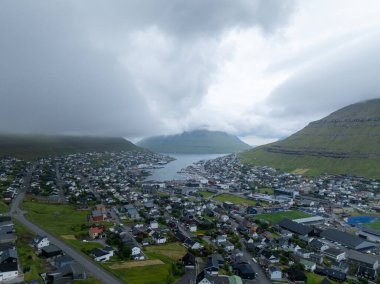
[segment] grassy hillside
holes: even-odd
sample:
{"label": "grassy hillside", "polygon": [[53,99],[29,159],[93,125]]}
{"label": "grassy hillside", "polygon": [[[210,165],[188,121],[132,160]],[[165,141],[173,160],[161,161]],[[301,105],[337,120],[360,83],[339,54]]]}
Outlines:
{"label": "grassy hillside", "polygon": [[30,159],[52,155],[86,152],[91,151],[123,151],[137,150],[141,149],[128,141],[122,138],[98,137],[70,136],[56,136],[34,135],[0,135],[0,156],[13,156],[21,158]]}
{"label": "grassy hillside", "polygon": [[238,137],[222,132],[216,131],[196,130],[198,131],[186,132],[182,133],[182,134],[166,136],[159,136],[147,138],[137,143],[137,145],[150,150],[158,152],[169,153],[201,154],[208,154],[231,153],[249,149],[250,146],[241,141]]}
{"label": "grassy hillside", "polygon": [[334,173],[345,173],[371,177],[380,178],[380,169],[378,166],[380,163],[380,99],[377,99],[351,105],[339,110],[324,118],[318,121],[313,122],[303,129],[284,140],[259,147],[249,151],[245,152],[240,156],[243,162],[261,165],[267,165],[288,171],[292,171],[297,170],[309,175],[317,175],[325,172]]}

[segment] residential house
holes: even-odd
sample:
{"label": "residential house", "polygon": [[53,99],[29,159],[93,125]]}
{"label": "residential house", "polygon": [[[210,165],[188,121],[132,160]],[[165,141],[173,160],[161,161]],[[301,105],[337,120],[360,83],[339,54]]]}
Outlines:
{"label": "residential house", "polygon": [[91,239],[95,239],[99,237],[103,234],[104,230],[104,226],[93,226],[89,228],[89,235]]}
{"label": "residential house", "polygon": [[282,279],[282,272],[280,268],[276,266],[270,266],[268,269],[268,276],[270,280],[278,280]]}
{"label": "residential house", "polygon": [[333,260],[338,261],[338,262],[344,260],[346,258],[346,254],[343,250],[334,248],[328,248],[323,252],[323,256],[324,255],[329,258]]}
{"label": "residential house", "polygon": [[3,251],[2,251],[0,255],[0,282],[5,281],[7,281],[17,277],[19,275],[18,268],[18,262],[17,251],[14,249],[7,249]]}
{"label": "residential house", "polygon": [[346,274],[342,272],[332,269],[320,266],[317,266],[315,270],[314,269],[314,273],[329,277],[336,280],[341,281],[345,281],[346,279]]}
{"label": "residential house", "polygon": [[251,265],[250,264],[245,262],[246,263],[236,263],[232,265],[232,268],[235,274],[239,276],[243,279],[254,279],[256,275]]}
{"label": "residential house", "polygon": [[53,244],[48,245],[50,246],[46,246],[42,248],[41,249],[41,255],[46,258],[50,258],[55,257],[63,254],[62,250],[60,248]]}
{"label": "residential house", "polygon": [[98,248],[96,248],[91,251],[91,253],[93,256],[95,261],[102,262],[109,261],[112,256],[114,255],[114,251],[112,247],[106,247],[102,249]]}
{"label": "residential house", "polygon": [[353,250],[349,250],[347,254],[347,258],[350,263],[353,263],[359,266],[367,267],[372,269],[376,270],[379,268],[379,264],[378,257],[373,255],[368,254],[364,254]]}
{"label": "residential house", "polygon": [[41,236],[37,235],[30,243],[30,245],[39,250],[43,249],[42,248],[50,245],[50,243],[49,239],[45,236]]}
{"label": "residential house", "polygon": [[303,266],[304,264],[305,270],[310,271],[314,271],[316,268],[316,263],[309,260],[303,259],[301,259],[300,262]]}
{"label": "residential house", "polygon": [[165,237],[161,235],[157,232],[154,232],[152,235],[152,237],[153,241],[157,244],[163,244],[167,242],[167,241],[166,237]]}
{"label": "residential house", "polygon": [[322,252],[329,248],[330,247],[326,244],[322,242],[317,239],[313,238],[309,243],[310,247],[315,251],[318,252]]}
{"label": "residential house", "polygon": [[190,269],[194,269],[196,264],[195,256],[192,254],[188,252],[184,257],[183,256],[181,260],[182,262],[185,267],[186,268]]}

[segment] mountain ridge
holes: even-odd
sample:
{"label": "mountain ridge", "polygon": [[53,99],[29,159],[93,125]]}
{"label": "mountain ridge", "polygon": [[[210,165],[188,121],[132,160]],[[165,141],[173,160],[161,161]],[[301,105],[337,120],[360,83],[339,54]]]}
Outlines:
{"label": "mountain ridge", "polygon": [[140,151],[144,150],[135,145],[131,142],[121,137],[107,137],[85,136],[63,135],[50,135],[28,134],[0,134],[0,156],[10,156],[27,159],[32,159],[54,155],[78,153],[96,151],[102,152],[105,151]]}
{"label": "mountain ridge", "polygon": [[312,175],[317,175],[324,172],[335,173],[344,173],[371,177],[380,178],[380,170],[377,164],[380,163],[380,99],[375,99],[352,104],[344,107],[319,120],[309,123],[306,127],[283,140],[255,148],[240,155],[243,162],[255,164],[272,166],[287,171],[295,171],[299,170],[304,173]]}
{"label": "mountain ridge", "polygon": [[197,154],[218,154],[231,153],[249,149],[250,146],[242,141],[236,136],[220,131],[196,130],[192,131],[184,132],[180,134],[161,136],[155,136],[146,138],[138,142],[137,145],[155,152],[168,153]]}

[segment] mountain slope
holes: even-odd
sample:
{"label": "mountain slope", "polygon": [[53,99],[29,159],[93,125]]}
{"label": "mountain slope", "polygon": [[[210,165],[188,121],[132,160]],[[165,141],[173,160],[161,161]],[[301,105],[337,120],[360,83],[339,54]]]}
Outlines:
{"label": "mountain slope", "polygon": [[137,143],[138,146],[157,152],[166,153],[175,153],[196,154],[231,153],[249,149],[250,146],[241,141],[238,137],[219,131],[195,130],[197,131],[185,132],[181,134],[165,136],[157,136],[144,139]]}
{"label": "mountain slope", "polygon": [[380,178],[380,167],[378,166],[380,161],[380,98],[351,105],[341,109],[320,120],[311,123],[303,129],[284,140],[258,147],[244,153],[240,156],[243,162],[252,163],[259,165],[267,165],[288,171],[294,171],[311,175],[317,175],[324,172],[335,173],[345,173],[371,177]]}
{"label": "mountain slope", "polygon": [[4,134],[0,136],[0,156],[11,156],[28,159],[33,159],[39,157],[44,157],[50,155],[54,155],[76,153],[94,151],[102,152],[103,151],[130,151],[143,150],[123,138],[103,137],[68,136],[57,136],[35,135],[4,135]]}

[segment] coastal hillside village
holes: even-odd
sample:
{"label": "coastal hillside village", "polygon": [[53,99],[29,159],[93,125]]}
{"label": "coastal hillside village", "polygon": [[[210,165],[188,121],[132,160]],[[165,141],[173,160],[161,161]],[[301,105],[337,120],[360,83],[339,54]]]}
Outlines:
{"label": "coastal hillside village", "polygon": [[[85,281],[96,283],[96,277],[71,256],[69,251],[60,245],[61,241],[110,272],[125,283],[197,283],[208,284],[227,283],[380,283],[379,267],[380,255],[380,196],[378,180],[344,175],[324,175],[313,178],[297,173],[285,173],[269,167],[257,167],[242,164],[234,154],[212,160],[200,161],[180,171],[189,178],[182,180],[157,181],[149,180],[150,171],[162,167],[171,161],[170,157],[149,152],[107,152],[76,154],[46,158],[28,162],[13,158],[0,159],[0,187],[2,196],[0,226],[0,283],[67,283]],[[24,216],[48,234],[43,235],[30,232],[19,222]],[[22,194],[23,200],[19,210],[12,211],[12,206]]]}

